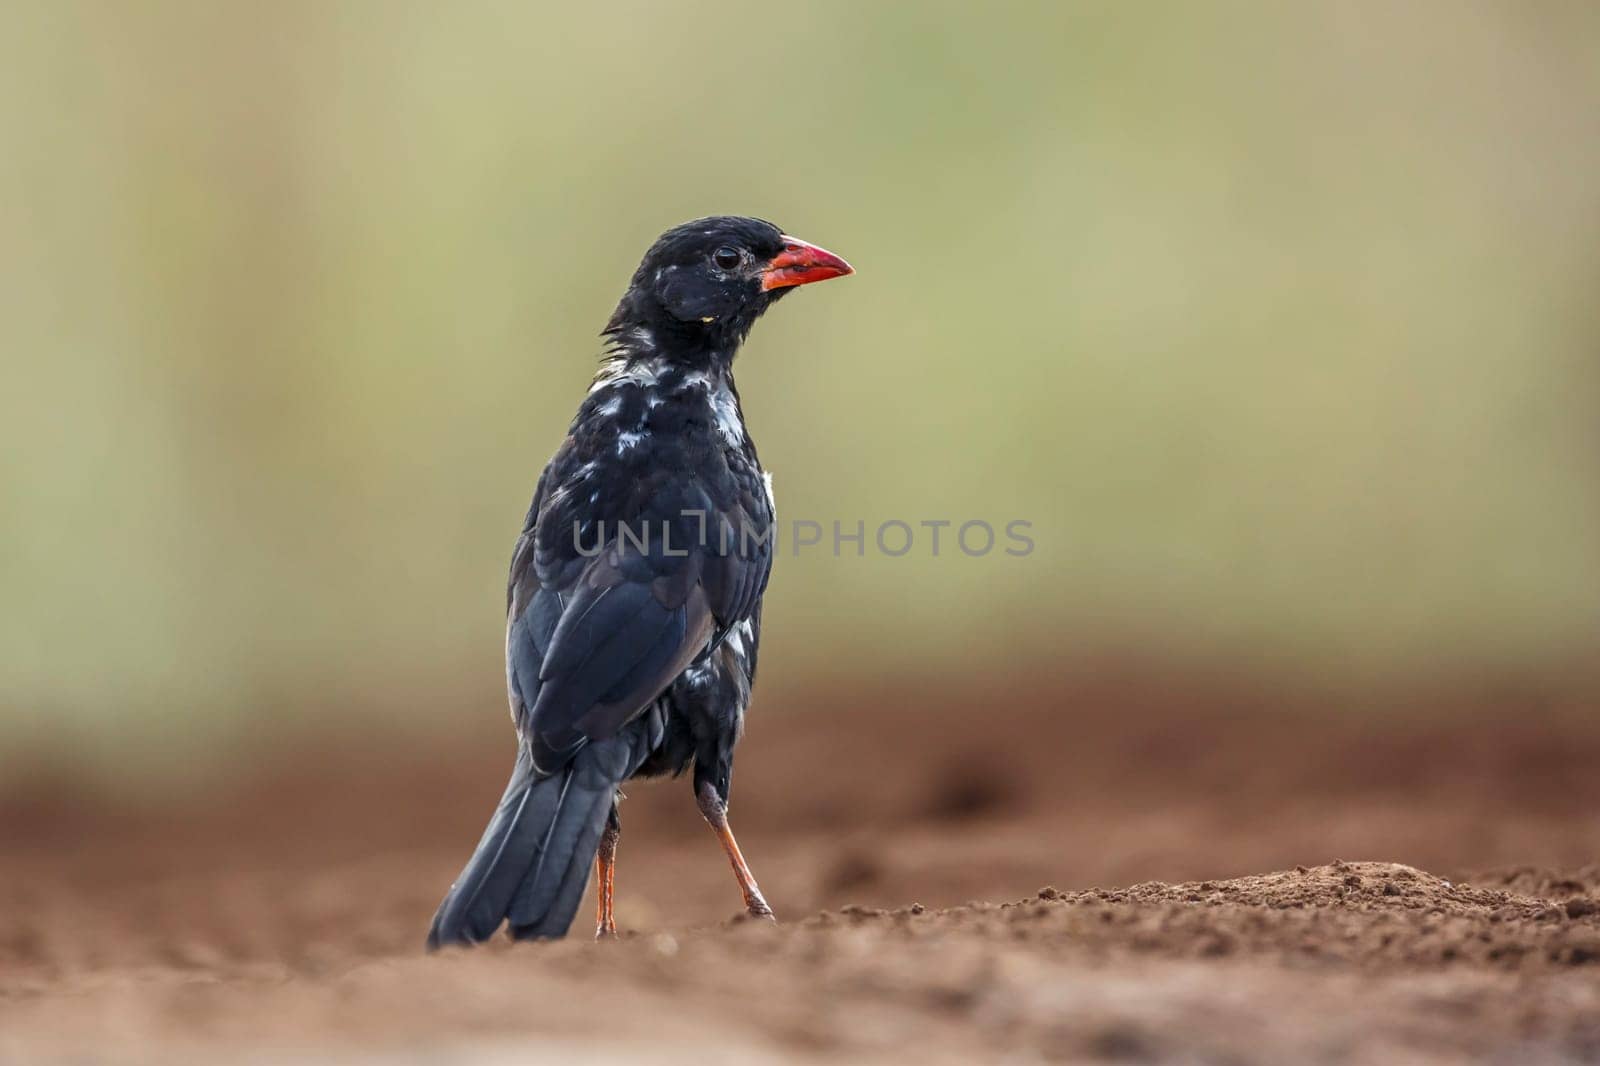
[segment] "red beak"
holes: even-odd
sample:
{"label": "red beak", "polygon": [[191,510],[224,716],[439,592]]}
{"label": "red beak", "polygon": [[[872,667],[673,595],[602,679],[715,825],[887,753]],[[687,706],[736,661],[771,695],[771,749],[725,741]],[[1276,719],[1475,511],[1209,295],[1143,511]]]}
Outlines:
{"label": "red beak", "polygon": [[761,287],[764,291],[806,284],[852,274],[854,269],[840,257],[824,249],[793,237],[783,234],[784,250],[770,261],[763,272]]}

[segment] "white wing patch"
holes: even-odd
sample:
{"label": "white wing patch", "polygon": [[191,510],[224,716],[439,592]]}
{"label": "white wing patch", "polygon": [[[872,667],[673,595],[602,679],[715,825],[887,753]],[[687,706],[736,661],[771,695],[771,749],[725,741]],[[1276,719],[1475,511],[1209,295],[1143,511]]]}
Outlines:
{"label": "white wing patch", "polygon": [[746,658],[748,645],[753,641],[753,626],[747,618],[731,629],[725,639],[727,644],[737,657]]}

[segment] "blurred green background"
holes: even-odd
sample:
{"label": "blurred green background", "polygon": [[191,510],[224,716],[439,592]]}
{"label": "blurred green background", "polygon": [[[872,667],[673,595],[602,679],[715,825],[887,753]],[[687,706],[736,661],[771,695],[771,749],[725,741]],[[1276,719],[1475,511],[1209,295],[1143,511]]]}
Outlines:
{"label": "blurred green background", "polygon": [[790,298],[759,327],[739,366],[744,401],[786,519],[1033,521],[1033,556],[785,557],[773,579],[763,669],[779,689],[824,677],[1029,670],[1043,662],[1116,650],[1335,678],[1545,669],[1594,657],[1600,631],[1600,6],[1452,0],[1397,5],[805,3],[791,4],[7,3],[0,43],[0,501],[0,749],[52,749],[127,772],[163,771],[290,723],[370,724],[377,716],[422,736],[500,720],[503,572],[529,493],[592,374],[602,325],[645,246],[666,226],[704,213],[756,213],[848,257],[859,276]]}

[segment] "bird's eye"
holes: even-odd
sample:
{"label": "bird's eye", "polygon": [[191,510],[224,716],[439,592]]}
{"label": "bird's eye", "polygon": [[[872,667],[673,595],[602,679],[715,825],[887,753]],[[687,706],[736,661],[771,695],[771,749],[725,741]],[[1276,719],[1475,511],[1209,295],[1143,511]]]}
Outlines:
{"label": "bird's eye", "polygon": [[717,249],[712,255],[712,261],[720,270],[729,271],[738,266],[742,257],[735,248],[724,246]]}

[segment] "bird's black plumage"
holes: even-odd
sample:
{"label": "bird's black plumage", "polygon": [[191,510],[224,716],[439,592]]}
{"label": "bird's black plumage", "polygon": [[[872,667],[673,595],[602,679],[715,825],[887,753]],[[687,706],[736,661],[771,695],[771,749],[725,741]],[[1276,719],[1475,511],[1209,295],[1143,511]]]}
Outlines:
{"label": "bird's black plumage", "polygon": [[775,514],[769,483],[745,427],[731,368],[734,356],[758,317],[793,286],[851,272],[844,262],[757,219],[718,216],[667,231],[647,252],[604,332],[608,353],[565,438],[541,476],[513,555],[507,595],[506,682],[519,742],[514,774],[478,847],[435,915],[429,945],[479,942],[507,921],[516,937],[561,937],[571,924],[608,821],[615,827],[617,786],[631,776],[682,772],[693,765],[697,799],[724,842],[749,899],[761,900],[724,820],[733,759],[755,673],[762,600],[772,563]]}

